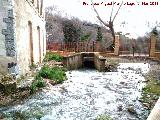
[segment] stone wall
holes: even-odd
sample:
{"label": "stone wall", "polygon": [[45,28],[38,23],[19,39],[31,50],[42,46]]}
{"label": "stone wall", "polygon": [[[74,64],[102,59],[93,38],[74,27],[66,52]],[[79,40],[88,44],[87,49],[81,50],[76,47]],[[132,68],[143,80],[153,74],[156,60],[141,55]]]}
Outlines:
{"label": "stone wall", "polygon": [[82,61],[82,57],[81,53],[79,53],[69,56],[63,58],[63,63],[66,67],[68,70],[72,70],[77,69],[82,67],[83,63],[82,64],[83,59]]}
{"label": "stone wall", "polygon": [[156,35],[152,34],[151,36],[150,43],[150,51],[149,55],[150,57],[154,57],[160,59],[160,52],[156,52],[156,45],[157,39],[158,39]]}
{"label": "stone wall", "polygon": [[160,52],[155,52],[155,54],[156,58],[160,59]]}
{"label": "stone wall", "polygon": [[0,24],[1,22],[0,27],[0,72],[14,74],[18,74],[17,68],[16,57],[16,50],[14,30],[14,23],[13,6],[13,1],[11,0],[1,0],[0,3]]}
{"label": "stone wall", "polygon": [[[46,52],[46,39],[45,26],[44,9],[41,9],[42,3],[40,2],[44,0],[39,0],[39,3],[36,2],[32,3],[32,0],[0,0],[0,30],[0,72],[7,72],[15,74],[24,74],[28,72],[29,70],[29,66],[33,63],[43,62],[42,61]],[[31,23],[32,27],[32,32],[31,30],[32,36],[32,46],[33,50],[31,52],[31,35],[29,29],[29,23]],[[31,53],[33,53],[33,59],[31,62]]]}
{"label": "stone wall", "polygon": [[[39,8],[38,10],[37,3],[31,3],[31,0],[15,0],[14,6],[15,16],[16,21],[15,22],[16,37],[17,53],[17,59],[20,70],[20,74],[24,74],[25,73],[29,70],[29,66],[32,64],[31,57],[31,52],[33,52],[33,59],[34,64],[41,62],[42,62],[42,58],[43,59],[46,52],[46,41],[45,36],[46,38],[45,28],[45,24],[44,13],[41,16],[40,9],[41,4],[39,2]],[[31,49],[29,25],[29,22],[32,26],[32,37],[33,47],[33,51]],[[38,34],[38,29],[41,32],[39,33]],[[42,11],[44,12],[44,10]]]}
{"label": "stone wall", "polygon": [[81,53],[79,53],[65,57],[63,59],[63,64],[65,65],[68,70],[72,70],[80,68],[82,68],[84,63],[82,62],[84,62],[84,58],[87,57],[93,57],[92,60],[93,58],[95,68],[99,71],[102,72],[100,71],[105,71],[105,61],[107,60],[98,53],[91,52],[93,53],[87,52],[86,53],[84,52]]}
{"label": "stone wall", "polygon": [[160,97],[159,99],[155,105],[147,119],[148,120],[160,120],[160,113],[159,115],[160,111],[160,108],[159,110],[160,106]]}
{"label": "stone wall", "polygon": [[119,35],[116,35],[115,38],[115,44],[114,53],[115,55],[119,55],[119,51],[120,43],[120,39]]}
{"label": "stone wall", "polygon": [[7,24],[6,26],[6,23],[3,22],[3,18],[4,18],[8,16],[8,11],[7,13],[8,9],[8,1],[4,0],[1,0],[0,3],[0,16],[1,14],[0,19],[0,24],[1,22],[0,27],[0,55],[2,56],[6,56],[5,40],[5,36],[6,35],[2,34],[2,30],[6,28]]}
{"label": "stone wall", "polygon": [[105,63],[106,59],[104,57],[97,53],[95,53],[94,56],[94,64],[96,69],[101,72],[105,71]]}
{"label": "stone wall", "polygon": [[155,57],[155,53],[156,45],[157,36],[153,34],[151,35],[150,46],[150,57]]}

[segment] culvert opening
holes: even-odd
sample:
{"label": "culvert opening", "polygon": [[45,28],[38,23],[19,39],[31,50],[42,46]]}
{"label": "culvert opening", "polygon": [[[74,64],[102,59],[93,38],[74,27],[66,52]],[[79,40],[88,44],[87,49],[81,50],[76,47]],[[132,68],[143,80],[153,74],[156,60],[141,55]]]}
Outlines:
{"label": "culvert opening", "polygon": [[91,69],[95,69],[94,61],[84,61],[83,64],[83,68]]}

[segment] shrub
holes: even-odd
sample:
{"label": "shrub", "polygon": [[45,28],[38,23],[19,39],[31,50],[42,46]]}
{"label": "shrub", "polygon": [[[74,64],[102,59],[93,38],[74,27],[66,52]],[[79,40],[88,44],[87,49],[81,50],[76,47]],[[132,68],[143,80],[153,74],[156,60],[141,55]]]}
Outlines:
{"label": "shrub", "polygon": [[57,67],[48,68],[50,67],[48,66],[43,66],[41,70],[40,69],[39,74],[41,77],[53,80],[55,80],[56,83],[62,83],[66,78],[65,70],[61,68]]}
{"label": "shrub", "polygon": [[61,62],[63,58],[61,55],[50,52],[47,52],[46,57],[45,55],[44,62],[45,62],[49,61],[54,60],[57,62]]}
{"label": "shrub", "polygon": [[46,85],[42,77],[38,75],[36,77],[36,87],[41,88],[41,87],[45,87]]}
{"label": "shrub", "polygon": [[33,94],[35,92],[37,88],[35,82],[33,82],[30,87],[30,94]]}
{"label": "shrub", "polygon": [[66,78],[66,74],[65,73],[66,69],[58,67],[49,68],[49,66],[45,66],[47,65],[43,66],[39,72],[37,74],[34,81],[33,81],[31,86],[30,87],[30,93],[33,94],[36,90],[37,88],[41,88],[46,86],[45,82],[44,82],[43,78],[48,78],[46,79],[54,80],[58,85],[58,83],[62,83]]}
{"label": "shrub", "polygon": [[46,86],[46,85],[42,77],[38,75],[40,74],[38,73],[35,78],[35,79],[32,83],[30,87],[30,94],[33,94],[36,90],[37,88],[41,88]]}

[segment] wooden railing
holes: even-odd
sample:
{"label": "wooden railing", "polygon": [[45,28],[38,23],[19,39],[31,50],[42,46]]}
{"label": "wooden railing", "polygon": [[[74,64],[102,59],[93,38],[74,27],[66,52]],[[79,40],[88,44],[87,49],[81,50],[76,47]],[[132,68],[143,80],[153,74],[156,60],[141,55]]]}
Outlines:
{"label": "wooden railing", "polygon": [[47,45],[47,49],[53,51],[61,51],[76,52],[102,52],[103,50],[101,46],[101,43],[96,41],[97,42],[93,41],[89,41],[91,42],[83,41],[85,42],[48,42]]}

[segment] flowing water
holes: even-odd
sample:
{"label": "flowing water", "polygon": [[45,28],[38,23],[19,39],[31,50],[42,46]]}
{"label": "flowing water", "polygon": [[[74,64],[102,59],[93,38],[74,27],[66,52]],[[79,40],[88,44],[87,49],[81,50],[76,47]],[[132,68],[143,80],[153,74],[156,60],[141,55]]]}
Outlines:
{"label": "flowing water", "polygon": [[[108,115],[115,120],[145,120],[146,116],[142,104],[138,100],[141,96],[141,90],[144,85],[144,79],[143,75],[149,71],[149,64],[139,63],[121,63],[118,68],[117,72],[99,72],[93,69],[91,70],[82,69],[80,70],[68,71],[67,74],[68,80],[62,84],[48,87],[37,93],[31,97],[22,104],[17,105],[4,108],[0,108],[0,112],[6,116],[7,120],[15,120],[19,119],[26,120],[82,120],[95,120],[98,115]],[[133,107],[135,111],[135,115],[128,112],[129,105]]]}

